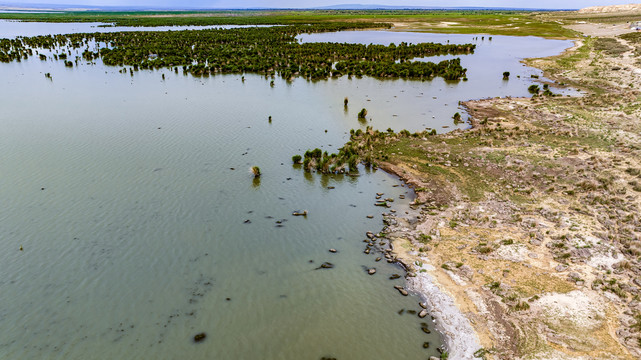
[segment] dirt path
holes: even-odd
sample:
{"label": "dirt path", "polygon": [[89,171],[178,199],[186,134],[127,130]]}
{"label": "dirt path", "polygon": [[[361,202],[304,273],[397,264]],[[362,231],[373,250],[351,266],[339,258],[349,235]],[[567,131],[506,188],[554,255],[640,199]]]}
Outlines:
{"label": "dirt path", "polygon": [[578,24],[570,25],[566,26],[566,27],[579,32],[587,36],[599,37],[603,37],[607,36],[610,37],[632,32],[636,32],[630,28],[629,24],[624,23],[622,24],[607,24],[587,23],[582,24]]}

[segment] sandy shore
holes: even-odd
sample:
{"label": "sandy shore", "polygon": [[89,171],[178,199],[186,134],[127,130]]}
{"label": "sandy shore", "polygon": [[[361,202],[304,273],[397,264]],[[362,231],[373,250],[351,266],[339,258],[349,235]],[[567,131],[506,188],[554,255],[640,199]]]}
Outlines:
{"label": "sandy shore", "polygon": [[[457,304],[456,297],[449,293],[448,288],[440,283],[438,279],[439,275],[428,257],[422,256],[405,239],[414,237],[417,232],[417,225],[422,224],[424,220],[411,224],[406,218],[387,215],[387,224],[384,233],[391,242],[392,253],[395,259],[402,264],[404,268],[409,269],[407,278],[407,289],[419,295],[422,302],[435,322],[436,329],[442,334],[450,359],[475,359],[474,353],[482,349],[478,334],[471,324],[470,318],[460,310],[467,307],[463,304]],[[397,175],[412,188],[418,188],[417,179],[408,175],[403,170],[389,163],[384,163],[380,165],[384,171]],[[423,202],[421,193],[417,193],[417,202]],[[408,216],[415,217],[419,214],[413,212]]]}
{"label": "sandy shore", "polygon": [[420,294],[430,313],[436,323],[436,328],[444,337],[449,355],[451,359],[474,359],[474,352],[482,348],[477,335],[469,320],[459,309],[452,296],[444,292],[437,284],[434,278],[430,275],[430,271],[435,270],[433,266],[429,264],[429,258],[420,258],[424,261],[424,265],[416,268],[418,271],[417,276],[409,279],[408,283],[411,290]]}

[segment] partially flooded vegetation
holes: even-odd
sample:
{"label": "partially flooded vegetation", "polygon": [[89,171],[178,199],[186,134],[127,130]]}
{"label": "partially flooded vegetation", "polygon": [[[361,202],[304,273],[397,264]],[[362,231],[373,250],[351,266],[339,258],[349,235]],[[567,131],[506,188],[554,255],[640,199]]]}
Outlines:
{"label": "partially flooded vegetation", "polygon": [[[217,24],[281,24],[276,28],[54,35],[0,40],[0,59],[6,67],[29,65],[48,86],[61,92],[84,72],[119,85],[78,105],[73,96],[43,100],[44,110],[32,109],[9,127],[18,135],[7,138],[6,168],[20,169],[6,174],[13,187],[8,202],[17,208],[4,216],[11,235],[26,245],[12,244],[21,257],[5,255],[10,281],[0,282],[3,292],[11,295],[0,321],[8,324],[0,346],[24,357],[38,357],[58,350],[54,337],[95,342],[108,338],[103,350],[112,355],[185,354],[185,349],[174,344],[191,344],[190,356],[236,358],[249,354],[263,358],[370,358],[383,357],[500,358],[535,357],[625,359],[639,355],[641,313],[639,309],[639,202],[641,165],[637,159],[639,102],[637,61],[639,36],[585,38],[574,50],[556,58],[527,61],[544,69],[548,78],[501,64],[488,76],[502,86],[518,86],[522,98],[496,98],[460,102],[456,91],[474,80],[457,56],[475,55],[476,44],[405,43],[385,45],[302,41],[301,34],[390,27],[391,20],[406,19],[399,27],[466,33],[487,25],[488,34],[528,32],[562,37],[574,33],[535,14],[509,13],[320,12],[326,23],[309,22],[308,13],[282,12],[267,18],[258,13],[232,20],[224,14],[172,13],[135,17],[126,14],[25,15],[27,19],[112,21],[120,25]],[[450,87],[449,99],[434,122],[407,120],[412,130],[403,130],[389,101],[403,96],[423,105]],[[442,89],[427,81],[413,94],[402,94],[410,85],[380,101],[370,99],[389,79],[442,80]],[[11,118],[18,118],[26,93],[54,94],[9,74],[17,85],[9,97]],[[45,298],[47,305],[33,305],[40,321],[19,327],[27,300]],[[587,90],[586,97],[569,98],[553,93],[553,85],[573,84]],[[65,261],[48,269],[59,282],[44,278],[37,264],[52,252]],[[49,335],[30,350],[13,338],[41,332]],[[363,94],[345,91],[352,79],[364,88],[368,77],[378,79]],[[106,308],[109,319],[80,316],[94,307]],[[37,289],[22,294],[14,280],[30,279]],[[78,285],[71,272],[100,280]],[[475,41],[501,43],[500,37],[477,35]],[[141,289],[144,295],[121,284],[124,276]],[[241,332],[251,346],[232,347]],[[68,118],[66,109],[76,108],[82,121]],[[441,62],[416,61],[429,56],[446,56]],[[130,350],[114,351],[113,342],[130,345]],[[51,82],[50,63],[62,67]],[[400,183],[376,169],[399,175],[405,183]],[[373,122],[389,106],[389,119]],[[135,94],[139,86],[147,91],[143,100]],[[23,166],[23,154],[31,154],[29,166]],[[316,96],[332,106],[316,106]],[[284,348],[282,338],[298,339]],[[82,88],[70,91],[83,100]],[[453,295],[448,304],[441,289]],[[113,292],[124,299],[113,304]],[[59,157],[54,148],[70,152]],[[437,324],[423,320],[430,314]]]}
{"label": "partially flooded vegetation", "polygon": [[[433,43],[376,45],[325,43],[297,43],[296,36],[302,33],[324,32],[389,26],[385,24],[353,23],[329,23],[331,24],[286,26],[275,28],[241,28],[235,29],[162,32],[136,32],[77,34],[20,38],[0,41],[0,62],[19,61],[33,55],[35,49],[69,48],[74,49],[83,49],[82,58],[89,61],[100,57],[107,66],[131,66],[135,72],[139,69],[180,68],[184,72],[199,76],[231,73],[235,74],[256,73],[288,79],[300,76],[313,80],[344,76],[362,76],[425,79],[440,77],[450,80],[455,80],[465,77],[466,69],[461,66],[459,59],[444,60],[438,63],[410,61],[415,58],[451,54],[472,54],[475,48],[474,44],[446,45]],[[104,44],[94,51],[90,48],[90,43]]]}

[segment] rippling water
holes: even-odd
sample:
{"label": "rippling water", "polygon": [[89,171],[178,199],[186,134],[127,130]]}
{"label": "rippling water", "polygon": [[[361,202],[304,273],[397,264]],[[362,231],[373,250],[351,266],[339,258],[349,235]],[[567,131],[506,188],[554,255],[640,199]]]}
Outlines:
{"label": "rippling water", "polygon": [[[310,82],[300,79],[289,83],[277,78],[273,89],[266,78],[248,74],[244,83],[235,75],[197,78],[167,71],[139,71],[132,77],[100,64],[65,68],[63,62],[32,60],[0,65],[0,200],[0,245],[0,357],[11,359],[45,358],[58,359],[150,358],[167,359],[319,359],[326,355],[342,359],[426,359],[442,343],[437,333],[423,334],[417,315],[397,314],[402,309],[418,310],[418,297],[402,297],[392,287],[404,282],[387,278],[402,269],[363,253],[365,232],[380,230],[382,209],[374,206],[377,191],[396,199],[394,209],[404,213],[413,194],[392,176],[362,169],[359,177],[309,175],[291,166],[291,156],[315,147],[333,152],[348,140],[348,129],[366,126],[355,115],[366,106],[375,127],[401,129],[449,126],[458,101],[474,96],[471,87],[486,86],[474,79],[483,75],[470,66],[469,83],[384,81],[368,78]],[[248,171],[251,166],[259,165],[264,175],[256,182]],[[500,90],[518,96],[526,84]],[[326,260],[336,265],[333,269],[314,270]],[[196,345],[192,337],[204,331],[208,337]],[[297,210],[308,210],[307,218],[290,215]],[[343,97],[350,97],[349,109],[343,109]],[[366,274],[371,266],[379,270],[373,277]],[[43,77],[49,71],[54,80]]]}

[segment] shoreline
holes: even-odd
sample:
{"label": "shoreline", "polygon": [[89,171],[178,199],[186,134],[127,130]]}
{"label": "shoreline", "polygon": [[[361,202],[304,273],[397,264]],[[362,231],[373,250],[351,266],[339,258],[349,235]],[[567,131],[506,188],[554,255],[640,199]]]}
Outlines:
{"label": "shoreline", "polygon": [[[384,225],[379,232],[389,243],[389,250],[379,249],[382,254],[388,256],[405,271],[406,289],[418,296],[421,302],[420,306],[428,311],[428,316],[433,320],[436,331],[440,334],[443,341],[443,350],[448,353],[449,359],[476,359],[474,353],[483,349],[477,333],[472,326],[470,320],[460,309],[455,297],[438,280],[433,272],[435,268],[427,257],[422,257],[404,250],[404,244],[396,237],[404,235],[412,236],[411,233],[416,231],[416,225],[421,222],[420,217],[416,217],[417,213],[415,209],[405,216],[414,216],[419,220],[413,224],[404,216],[387,213],[382,214]],[[415,191],[418,185],[417,179],[407,175],[404,171],[392,164],[383,162],[379,164],[379,169],[389,174],[396,176],[400,182],[405,184],[414,192],[414,202],[421,202],[420,193]],[[421,264],[419,268],[416,263]]]}
{"label": "shoreline", "polygon": [[[398,238],[405,236],[412,237],[417,230],[417,224],[421,223],[420,218],[415,224],[411,224],[404,216],[387,214],[384,218],[386,223],[396,225],[388,225],[383,228],[382,232],[390,242],[391,254],[394,260],[405,270],[407,289],[418,296],[434,322],[436,329],[441,335],[450,359],[475,359],[474,353],[483,350],[479,335],[472,325],[471,320],[461,309],[461,305],[456,303],[456,299],[439,280],[435,272],[436,268],[430,261],[428,257],[421,256],[415,251],[409,251],[407,243]],[[420,201],[420,193],[415,191],[419,181],[391,163],[380,163],[379,168],[388,173],[396,176],[415,192],[415,201]]]}
{"label": "shoreline", "polygon": [[[466,295],[476,298],[475,301],[464,303],[450,292],[450,288],[445,283],[449,280],[460,284],[466,281],[450,272],[448,279],[437,273],[437,268],[430,261],[429,257],[420,255],[415,249],[408,250],[401,248],[411,246],[411,240],[405,243],[400,237],[404,236],[415,239],[420,232],[417,225],[426,219],[421,215],[416,223],[411,224],[401,215],[388,214],[383,218],[394,219],[395,223],[404,225],[404,227],[385,226],[382,231],[390,242],[391,253],[395,261],[405,269],[407,289],[419,296],[435,323],[436,330],[441,334],[450,359],[479,359],[488,354],[486,348],[493,348],[491,335],[473,326],[478,318],[474,307],[487,311],[483,305],[480,294],[472,292]],[[384,160],[378,164],[379,169],[396,176],[414,192],[415,204],[424,204],[428,199],[426,192],[415,191],[425,185],[418,177],[414,176],[407,170]],[[543,58],[527,58],[519,61],[527,66],[542,70],[545,77],[555,81],[559,78],[551,74],[545,69],[535,66],[531,61],[554,59],[570,55],[578,50],[585,41],[581,39],[574,39],[573,46],[569,47],[559,54]],[[499,100],[503,99],[499,97],[467,100],[461,103],[468,114],[471,125],[468,129],[456,129],[443,134],[454,135],[474,130],[478,120],[472,113],[468,103]],[[506,97],[505,100],[514,100],[529,101],[531,98]]]}
{"label": "shoreline", "polygon": [[[420,272],[422,270],[430,271],[435,268],[427,262],[419,269],[419,274],[408,282],[410,290],[417,293],[425,303],[430,315],[434,318],[437,331],[442,335],[449,355],[453,359],[471,359],[475,358],[474,353],[482,349],[480,340],[470,321],[457,305],[454,297],[447,293],[445,289],[441,288],[439,283],[427,272]],[[423,261],[428,261],[428,258],[422,257]]]}
{"label": "shoreline", "polygon": [[[523,60],[529,65],[543,70],[546,77],[557,82],[562,81],[582,89],[602,88],[609,98],[589,90],[582,97],[494,98],[462,102],[470,117],[471,127],[434,136],[397,134],[376,144],[374,149],[386,156],[378,159],[379,169],[397,176],[415,191],[414,214],[386,216],[384,235],[392,246],[391,256],[407,268],[406,282],[408,289],[418,294],[427,304],[452,359],[563,359],[632,359],[641,356],[641,338],[635,328],[641,324],[640,286],[638,259],[626,255],[631,245],[611,223],[623,228],[628,220],[634,218],[641,203],[633,176],[638,165],[637,128],[639,92],[630,85],[641,78],[641,64],[635,63],[631,50],[624,57],[609,56],[593,49],[593,42],[580,39],[561,54],[546,58]],[[623,202],[626,206],[593,204],[594,197]],[[572,57],[570,67],[561,61]],[[613,221],[602,219],[604,211]],[[598,181],[613,185],[598,187]]]}

